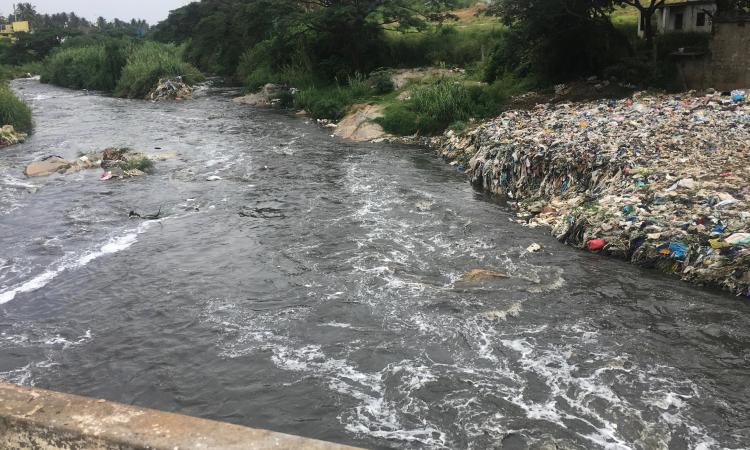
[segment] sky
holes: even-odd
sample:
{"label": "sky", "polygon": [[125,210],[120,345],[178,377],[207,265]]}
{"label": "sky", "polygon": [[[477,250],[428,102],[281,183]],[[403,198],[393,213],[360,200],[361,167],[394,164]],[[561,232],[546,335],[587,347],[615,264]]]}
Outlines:
{"label": "sky", "polygon": [[[37,11],[41,13],[73,12],[94,22],[100,15],[109,20],[116,18],[127,21],[133,18],[144,19],[153,25],[164,19],[168,16],[169,11],[189,3],[192,0],[22,0],[36,6]],[[19,0],[0,0],[0,14],[6,15],[11,14],[14,2],[19,4]]]}

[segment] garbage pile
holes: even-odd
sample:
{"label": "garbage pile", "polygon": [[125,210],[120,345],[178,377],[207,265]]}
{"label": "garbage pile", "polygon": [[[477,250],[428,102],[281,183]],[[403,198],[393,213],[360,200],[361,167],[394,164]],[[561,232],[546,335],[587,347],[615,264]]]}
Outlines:
{"label": "garbage pile", "polygon": [[100,178],[104,181],[116,178],[128,178],[146,175],[152,171],[154,164],[152,159],[145,154],[125,149],[110,148],[100,152],[96,152],[81,156],[74,160],[68,160],[56,155],[51,155],[30,163],[25,167],[24,174],[28,177],[45,177],[57,173],[67,175],[86,169],[101,167],[104,171]]}
{"label": "garbage pile", "polygon": [[27,136],[26,134],[16,131],[12,125],[7,125],[0,127],[0,148],[24,142]]}
{"label": "garbage pile", "polygon": [[463,135],[447,134],[436,143],[441,154],[468,173],[474,185],[509,198],[518,209],[519,221],[532,227],[548,226],[559,240],[588,250],[617,256],[646,267],[653,267],[699,284],[721,287],[741,295],[750,296],[750,106],[745,96],[735,93],[730,97],[719,94],[648,95],[641,93],[626,99],[570,104],[540,105],[529,111],[509,111]]}
{"label": "garbage pile", "polygon": [[150,92],[146,98],[148,100],[154,101],[177,100],[185,100],[192,99],[193,92],[193,88],[184,82],[180,76],[173,78],[164,78],[160,79],[156,87]]}

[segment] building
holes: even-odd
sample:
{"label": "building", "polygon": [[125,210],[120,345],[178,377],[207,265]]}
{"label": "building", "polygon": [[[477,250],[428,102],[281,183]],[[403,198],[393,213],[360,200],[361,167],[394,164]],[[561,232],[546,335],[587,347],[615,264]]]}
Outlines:
{"label": "building", "polygon": [[15,38],[15,34],[20,33],[26,33],[30,32],[30,26],[28,21],[18,21],[8,24],[0,24],[0,39],[8,39],[14,42]]}
{"label": "building", "polygon": [[[688,32],[701,32],[710,33],[712,30],[712,18],[717,8],[715,0],[695,0],[673,1],[668,1],[659,7],[655,15],[655,28],[658,34]],[[642,37],[644,34],[643,17],[639,19],[638,35]]]}
{"label": "building", "polygon": [[679,80],[685,90],[690,89],[702,89],[713,88],[724,92],[728,92],[735,89],[747,89],[750,85],[750,15],[738,15],[727,17],[718,17],[713,20],[713,35],[710,46],[709,52],[691,57],[682,57],[680,53],[674,54],[678,66]]}

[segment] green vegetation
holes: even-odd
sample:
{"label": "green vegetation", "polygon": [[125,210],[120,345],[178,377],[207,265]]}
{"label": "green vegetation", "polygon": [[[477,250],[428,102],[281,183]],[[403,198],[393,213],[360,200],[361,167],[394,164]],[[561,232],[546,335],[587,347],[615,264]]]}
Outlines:
{"label": "green vegetation", "polygon": [[376,120],[387,132],[398,135],[411,135],[415,134],[430,135],[439,133],[448,128],[459,130],[466,128],[469,122],[494,116],[499,112],[510,97],[531,88],[529,80],[521,80],[508,76],[489,85],[468,82],[447,78],[442,78],[412,87],[410,98],[404,101],[391,101],[384,110],[384,117]]}
{"label": "green vegetation", "polygon": [[30,108],[12,92],[6,83],[10,80],[24,76],[29,73],[34,74],[39,72],[40,64],[27,64],[22,66],[16,66],[0,65],[0,127],[7,125],[12,125],[18,131],[25,133],[30,133],[32,129],[32,116]]}
{"label": "green vegetation", "polygon": [[12,125],[18,131],[25,133],[31,132],[32,128],[32,118],[31,111],[27,105],[17,97],[14,94],[6,85],[0,82],[0,126],[7,125]]}
{"label": "green vegetation", "polygon": [[181,76],[186,83],[194,84],[203,80],[203,76],[195,67],[183,61],[181,52],[176,46],[169,44],[161,44],[153,42],[146,42],[138,46],[131,52],[123,69],[114,94],[121,97],[136,98],[142,98],[146,96],[161,78]]}
{"label": "green vegetation", "polygon": [[182,60],[181,52],[175,45],[150,42],[142,42],[126,39],[110,38],[96,44],[75,42],[63,46],[52,53],[45,63],[42,73],[42,82],[54,84],[75,89],[86,89],[113,92],[119,97],[141,98],[146,96],[160,78],[166,77],[183,76],[187,83],[195,83],[203,79],[199,71]]}

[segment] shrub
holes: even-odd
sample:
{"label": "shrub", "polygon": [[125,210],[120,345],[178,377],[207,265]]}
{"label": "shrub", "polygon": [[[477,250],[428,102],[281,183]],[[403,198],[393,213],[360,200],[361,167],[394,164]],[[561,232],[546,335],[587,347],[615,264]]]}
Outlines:
{"label": "shrub", "polygon": [[93,38],[78,37],[73,39],[62,47],[53,52],[45,61],[41,71],[41,81],[74,89],[86,89],[104,91],[112,91],[115,87],[127,58],[134,44],[128,39],[99,38],[97,43]]}
{"label": "shrub", "polygon": [[364,101],[370,98],[372,94],[372,90],[364,79],[360,77],[350,77],[347,85],[341,86],[340,85],[328,86],[320,88],[312,87],[301,90],[296,96],[294,104],[296,108],[305,110],[314,118],[323,118],[333,120],[339,120],[345,116],[351,105],[359,101]]}
{"label": "shrub", "polygon": [[13,93],[7,86],[0,84],[0,126],[7,125],[12,125],[18,131],[26,133],[30,132],[32,128],[32,118],[30,108]]}
{"label": "shrub", "polygon": [[507,75],[490,85],[469,85],[444,78],[438,79],[430,84],[419,86],[413,90],[410,101],[392,103],[384,109],[384,116],[376,120],[387,132],[398,135],[427,134],[437,134],[449,127],[457,131],[465,128],[469,119],[481,119],[497,115],[509,98],[534,86],[535,82],[530,79],[520,79]]}
{"label": "shrub", "polygon": [[161,78],[181,76],[186,83],[193,84],[203,80],[203,75],[194,67],[184,61],[177,46],[170,44],[161,44],[153,42],[146,42],[133,50],[127,59],[127,63],[122,70],[122,74],[117,84],[115,91],[116,96],[132,98],[143,98],[151,91]]}
{"label": "shrub", "polygon": [[394,84],[392,80],[392,71],[385,69],[380,69],[371,73],[368,81],[372,87],[375,94],[380,95],[384,95],[393,92],[395,88]]}

